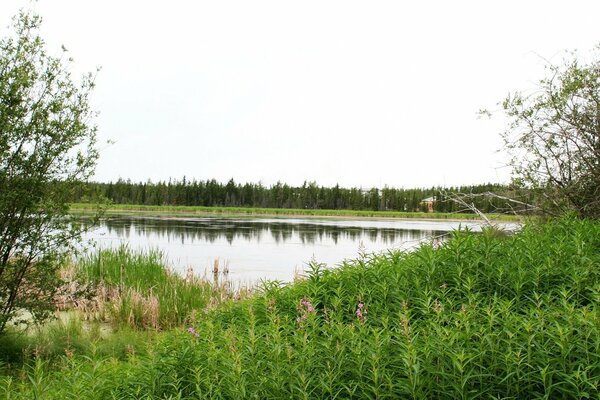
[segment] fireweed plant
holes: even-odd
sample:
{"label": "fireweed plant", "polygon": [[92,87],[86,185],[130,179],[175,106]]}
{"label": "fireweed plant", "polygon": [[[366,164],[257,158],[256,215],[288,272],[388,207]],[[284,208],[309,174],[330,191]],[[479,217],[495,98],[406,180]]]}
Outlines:
{"label": "fireweed plant", "polygon": [[554,222],[526,225],[519,234],[507,235],[491,230],[479,234],[459,232],[436,250],[427,244],[411,253],[393,251],[379,255],[365,255],[331,270],[315,264],[305,280],[291,285],[266,283],[250,297],[198,310],[195,322],[157,333],[145,352],[119,358],[79,347],[53,359],[32,355],[0,373],[0,393],[8,398],[211,398],[233,399],[316,398],[451,398],[598,398],[600,383],[600,222],[566,219]]}

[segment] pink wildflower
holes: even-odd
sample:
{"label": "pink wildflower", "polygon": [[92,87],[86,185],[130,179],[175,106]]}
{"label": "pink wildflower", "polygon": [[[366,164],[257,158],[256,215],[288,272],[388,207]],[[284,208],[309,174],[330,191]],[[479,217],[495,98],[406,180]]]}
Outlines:
{"label": "pink wildflower", "polygon": [[359,302],[357,305],[357,308],[355,313],[357,318],[361,323],[365,320],[367,312],[365,308],[364,307],[364,303],[360,301]]}
{"label": "pink wildflower", "polygon": [[300,302],[298,308],[299,315],[296,320],[298,321],[296,322],[302,322],[308,319],[309,314],[315,314],[316,312],[315,308],[307,298],[303,298]]}

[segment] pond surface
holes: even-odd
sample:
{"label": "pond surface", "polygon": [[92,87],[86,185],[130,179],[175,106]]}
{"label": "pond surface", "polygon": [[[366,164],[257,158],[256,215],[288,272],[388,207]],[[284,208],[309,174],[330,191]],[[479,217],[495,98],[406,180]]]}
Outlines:
{"label": "pond surface", "polygon": [[482,228],[477,222],[457,222],[445,221],[356,219],[244,218],[159,218],[113,217],[108,219],[86,236],[102,248],[116,247],[126,243],[132,250],[158,249],[165,253],[169,267],[184,275],[190,266],[195,273],[212,278],[215,259],[219,262],[221,271],[227,266],[229,279],[239,284],[254,284],[262,279],[292,281],[295,273],[303,273],[311,259],[333,268],[345,259],[356,258],[361,250],[368,253],[384,251],[388,249],[410,249],[418,246],[421,241],[441,236],[452,230],[467,227],[476,231]]}

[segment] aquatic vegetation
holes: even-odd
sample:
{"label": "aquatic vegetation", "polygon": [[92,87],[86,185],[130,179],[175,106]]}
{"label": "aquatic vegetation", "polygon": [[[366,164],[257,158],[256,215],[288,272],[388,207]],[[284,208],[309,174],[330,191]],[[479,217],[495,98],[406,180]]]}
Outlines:
{"label": "aquatic vegetation", "polygon": [[154,250],[145,252],[133,251],[123,246],[116,249],[104,249],[80,259],[76,264],[76,275],[80,281],[89,283],[92,287],[92,301],[85,303],[88,307],[80,307],[87,317],[110,321],[117,325],[123,324],[135,328],[167,329],[181,326],[186,322],[194,319],[196,314],[227,299],[244,296],[249,292],[242,289],[234,292],[226,279],[218,280],[218,259],[215,265],[215,278],[212,282],[195,275],[190,270],[184,278],[165,267],[166,262],[161,252]]}

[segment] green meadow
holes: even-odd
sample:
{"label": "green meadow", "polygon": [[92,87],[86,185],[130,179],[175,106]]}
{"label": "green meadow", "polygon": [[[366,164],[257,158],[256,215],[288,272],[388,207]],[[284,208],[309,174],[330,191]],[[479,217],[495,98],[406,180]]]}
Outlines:
{"label": "green meadow", "polygon": [[69,267],[69,275],[87,300],[66,307],[61,319],[23,334],[13,331],[0,338],[0,394],[9,399],[85,399],[310,398],[450,398],[598,398],[600,381],[600,223],[566,218],[553,222],[527,224],[513,236],[491,228],[483,233],[458,232],[441,246],[425,245],[413,252],[391,252],[380,255],[364,254],[336,269],[326,269],[314,262],[305,278],[288,285],[269,281],[252,290],[236,291],[219,280],[175,275],[165,268],[158,253],[136,253],[123,248],[86,257]]}

